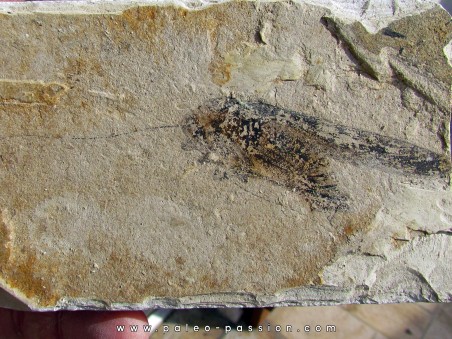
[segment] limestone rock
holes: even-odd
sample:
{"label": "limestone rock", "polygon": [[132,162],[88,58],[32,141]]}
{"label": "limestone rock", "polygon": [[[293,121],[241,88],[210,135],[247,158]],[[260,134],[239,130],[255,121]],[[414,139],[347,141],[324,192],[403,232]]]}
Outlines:
{"label": "limestone rock", "polygon": [[[1,286],[32,309],[184,307],[251,305],[303,305],[366,302],[451,301],[452,207],[450,141],[450,85],[452,70],[444,52],[452,37],[449,13],[432,3],[412,12],[401,9],[371,21],[372,6],[368,5],[359,22],[338,14],[337,10],[302,2],[228,2],[189,9],[174,4],[127,6],[123,3],[98,4],[95,11],[87,5],[67,4],[50,11],[48,4],[7,4],[0,16],[0,273]],[[22,307],[15,301],[4,299],[3,306]]]}

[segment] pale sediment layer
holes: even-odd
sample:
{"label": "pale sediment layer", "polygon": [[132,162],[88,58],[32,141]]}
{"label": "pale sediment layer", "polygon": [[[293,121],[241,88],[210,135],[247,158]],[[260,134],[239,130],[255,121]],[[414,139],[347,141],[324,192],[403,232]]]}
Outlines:
{"label": "pale sediment layer", "polygon": [[291,2],[229,2],[195,10],[174,6],[139,6],[112,13],[0,13],[0,36],[3,48],[0,65],[0,267],[2,286],[34,309],[71,308],[141,308],[153,306],[185,307],[249,305],[322,304],[363,302],[450,301],[452,288],[451,257],[452,197],[450,187],[450,82],[452,71],[443,50],[452,37],[449,14],[438,6],[414,15],[402,17],[371,33],[359,23],[347,23],[323,7]]}

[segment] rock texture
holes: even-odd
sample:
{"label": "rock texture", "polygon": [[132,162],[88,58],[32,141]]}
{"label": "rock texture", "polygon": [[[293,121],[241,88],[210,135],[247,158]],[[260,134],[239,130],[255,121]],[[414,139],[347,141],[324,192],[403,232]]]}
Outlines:
{"label": "rock texture", "polygon": [[[443,51],[452,37],[451,16],[439,6],[431,6],[418,14],[401,16],[370,32],[363,24],[338,17],[326,8],[295,2],[229,2],[191,10],[173,5],[147,5],[89,14],[22,12],[12,5],[0,17],[0,273],[2,286],[33,309],[184,307],[251,305],[329,304],[362,302],[451,301],[452,211],[450,140],[450,85],[452,70]],[[5,299],[5,306],[20,307]]]}

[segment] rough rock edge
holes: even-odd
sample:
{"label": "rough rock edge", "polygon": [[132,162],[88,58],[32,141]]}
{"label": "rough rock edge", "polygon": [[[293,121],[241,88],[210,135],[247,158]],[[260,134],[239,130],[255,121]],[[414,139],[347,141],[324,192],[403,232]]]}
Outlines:
{"label": "rough rock edge", "polygon": [[[213,5],[234,1],[234,0],[115,0],[65,0],[60,1],[18,2],[0,2],[0,14],[14,15],[38,13],[73,14],[119,14],[128,9],[140,6],[173,6],[180,7],[190,10],[200,10]],[[347,23],[358,21],[371,33],[375,33],[392,22],[407,16],[415,15],[441,5],[442,0],[413,0],[400,5],[391,0],[386,0],[386,4],[379,2],[376,8],[371,8],[371,0],[359,0],[352,3],[330,0],[290,0],[296,3],[305,4],[327,8],[335,16]],[[444,48],[444,52],[452,68],[452,39]],[[280,2],[285,0],[243,0],[257,3],[274,2]],[[451,6],[446,10],[451,10]]]}
{"label": "rough rock edge", "polygon": [[[274,294],[263,295],[239,291],[185,296],[180,298],[150,297],[140,303],[108,303],[99,299],[75,298],[61,298],[54,307],[40,307],[35,305],[18,291],[14,291],[7,287],[4,281],[0,281],[0,285],[7,291],[3,293],[8,304],[1,305],[12,309],[40,311],[73,310],[141,310],[157,308],[175,308],[179,309],[202,308],[245,307],[311,306],[331,306],[343,304],[370,304],[393,303],[428,302],[452,302],[452,294],[445,292],[445,297],[441,297],[423,274],[414,268],[407,267],[408,271],[417,277],[421,282],[418,294],[410,290],[396,293],[391,291],[383,292],[372,286],[364,284],[347,287],[343,287],[328,285],[314,286],[306,286],[281,290]],[[425,239],[431,239],[437,237],[448,239],[452,234],[449,230],[435,233],[424,233],[408,242],[413,246],[396,252],[389,258],[362,252],[361,255],[378,257],[382,261],[375,264],[378,269],[397,261],[407,252],[413,252],[417,244]],[[1,289],[0,297],[3,297]]]}
{"label": "rough rock edge", "polygon": [[[189,10],[201,10],[209,6],[229,2],[235,0],[128,0],[74,0],[59,1],[21,2],[12,2],[0,3],[0,13],[11,14],[27,14],[39,12],[44,13],[51,13],[110,14],[119,13],[134,6],[153,5],[161,6],[170,5],[179,6]],[[400,4],[391,0],[386,0],[385,3],[380,2],[376,5],[372,5],[372,0],[360,0],[350,3],[337,0],[292,0],[292,2],[297,3],[317,6],[329,9],[333,15],[337,16],[349,22],[360,21],[369,31],[373,33],[386,26],[393,21],[411,15],[418,14],[432,8],[441,2],[441,0],[414,0]],[[285,0],[243,0],[257,3],[274,2],[280,2]]]}

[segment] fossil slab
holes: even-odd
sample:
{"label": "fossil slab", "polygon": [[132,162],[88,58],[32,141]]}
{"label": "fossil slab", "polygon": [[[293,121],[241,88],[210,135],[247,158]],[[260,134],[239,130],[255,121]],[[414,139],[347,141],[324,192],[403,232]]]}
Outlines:
{"label": "fossil slab", "polygon": [[[100,5],[91,13],[72,11],[43,10],[49,5],[9,4],[0,16],[0,254],[0,280],[4,289],[33,309],[184,307],[250,305],[329,304],[363,302],[450,301],[452,288],[451,255],[452,207],[450,141],[450,83],[452,72],[446,52],[452,37],[451,15],[433,4],[409,15],[391,15],[384,25],[378,21],[373,30],[323,7],[300,2],[228,2],[194,9],[167,4],[159,6]],[[9,299],[2,299],[5,306],[20,307]]]}

